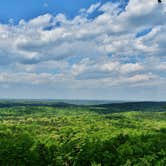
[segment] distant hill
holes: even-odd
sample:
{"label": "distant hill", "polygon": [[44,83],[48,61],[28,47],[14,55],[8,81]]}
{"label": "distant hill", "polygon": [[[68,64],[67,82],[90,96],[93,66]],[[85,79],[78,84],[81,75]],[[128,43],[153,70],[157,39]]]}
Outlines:
{"label": "distant hill", "polygon": [[104,114],[116,112],[138,111],[155,111],[155,112],[159,111],[161,112],[166,111],[166,102],[130,102],[118,101],[92,100],[0,100],[0,108],[10,107],[25,106],[42,106],[59,107],[57,108],[64,107],[86,107],[91,110],[96,112]]}
{"label": "distant hill", "polygon": [[13,99],[7,100],[9,99],[3,99],[5,100],[0,100],[0,107],[5,106],[16,105],[20,106],[18,105],[27,105],[42,106],[46,106],[63,105],[69,106],[70,105],[85,106],[94,105],[107,104],[116,103],[120,103],[123,101],[117,101],[101,100],[67,100],[59,99],[55,100],[51,99],[42,100],[34,99],[23,99],[19,100]]}
{"label": "distant hill", "polygon": [[97,105],[90,108],[95,111],[104,113],[119,112],[136,111],[153,111],[157,112],[159,111],[161,112],[166,111],[166,102],[123,102],[125,103],[119,103],[105,104]]}
{"label": "distant hill", "polygon": [[0,100],[0,108],[5,107],[9,107],[24,106],[46,106],[61,107],[65,107],[76,106],[73,104],[69,104],[69,103],[52,101],[42,100]]}

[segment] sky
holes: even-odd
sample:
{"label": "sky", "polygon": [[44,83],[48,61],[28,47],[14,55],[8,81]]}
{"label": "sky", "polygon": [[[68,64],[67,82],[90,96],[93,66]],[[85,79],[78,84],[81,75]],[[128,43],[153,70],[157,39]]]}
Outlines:
{"label": "sky", "polygon": [[157,4],[157,0],[100,0],[37,0],[11,0],[0,0],[0,98],[56,99],[66,99],[131,100],[155,100],[157,101],[166,100],[166,16],[166,3]]}

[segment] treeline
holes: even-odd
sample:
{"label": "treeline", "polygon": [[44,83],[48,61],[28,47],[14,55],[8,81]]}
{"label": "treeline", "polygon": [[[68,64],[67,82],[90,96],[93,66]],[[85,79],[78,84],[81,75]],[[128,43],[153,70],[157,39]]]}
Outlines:
{"label": "treeline", "polygon": [[162,112],[166,111],[166,102],[127,102],[123,103],[119,103],[105,104],[93,106],[91,110],[94,111],[99,112],[97,113],[101,113],[104,114],[102,113],[108,114],[106,113],[120,112],[137,111],[142,111],[140,112],[144,111],[149,112],[147,111],[154,112]]}
{"label": "treeline", "polygon": [[32,102],[28,103],[30,102],[0,102],[0,108],[4,108],[15,107],[19,107],[23,106],[27,107],[38,106],[46,106],[59,107],[63,107],[61,108],[66,107],[76,107],[76,105],[64,103],[62,102],[55,103],[43,102],[45,103],[39,102],[30,103]]}

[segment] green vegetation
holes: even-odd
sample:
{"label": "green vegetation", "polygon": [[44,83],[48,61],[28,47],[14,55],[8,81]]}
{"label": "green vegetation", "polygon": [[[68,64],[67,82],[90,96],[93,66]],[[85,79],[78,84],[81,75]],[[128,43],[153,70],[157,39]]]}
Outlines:
{"label": "green vegetation", "polygon": [[77,106],[66,104],[57,104],[40,105],[39,103],[36,105],[22,104],[1,103],[0,114],[0,165],[3,166],[134,166],[166,166],[166,115],[164,103],[153,106],[153,109],[145,103],[145,108],[142,103],[138,110],[138,103],[134,105],[129,103],[121,105],[119,104],[114,105],[86,106]]}

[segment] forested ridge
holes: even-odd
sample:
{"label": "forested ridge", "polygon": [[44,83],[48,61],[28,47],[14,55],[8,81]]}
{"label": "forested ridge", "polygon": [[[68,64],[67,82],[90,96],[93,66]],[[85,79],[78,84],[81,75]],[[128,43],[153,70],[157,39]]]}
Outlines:
{"label": "forested ridge", "polygon": [[108,104],[88,106],[76,106],[72,104],[59,103],[48,103],[24,102],[18,103],[4,102],[0,102],[0,165],[3,166],[82,166],[149,166],[166,166],[166,103],[162,102],[156,103],[152,102],[130,103],[124,103]]}

